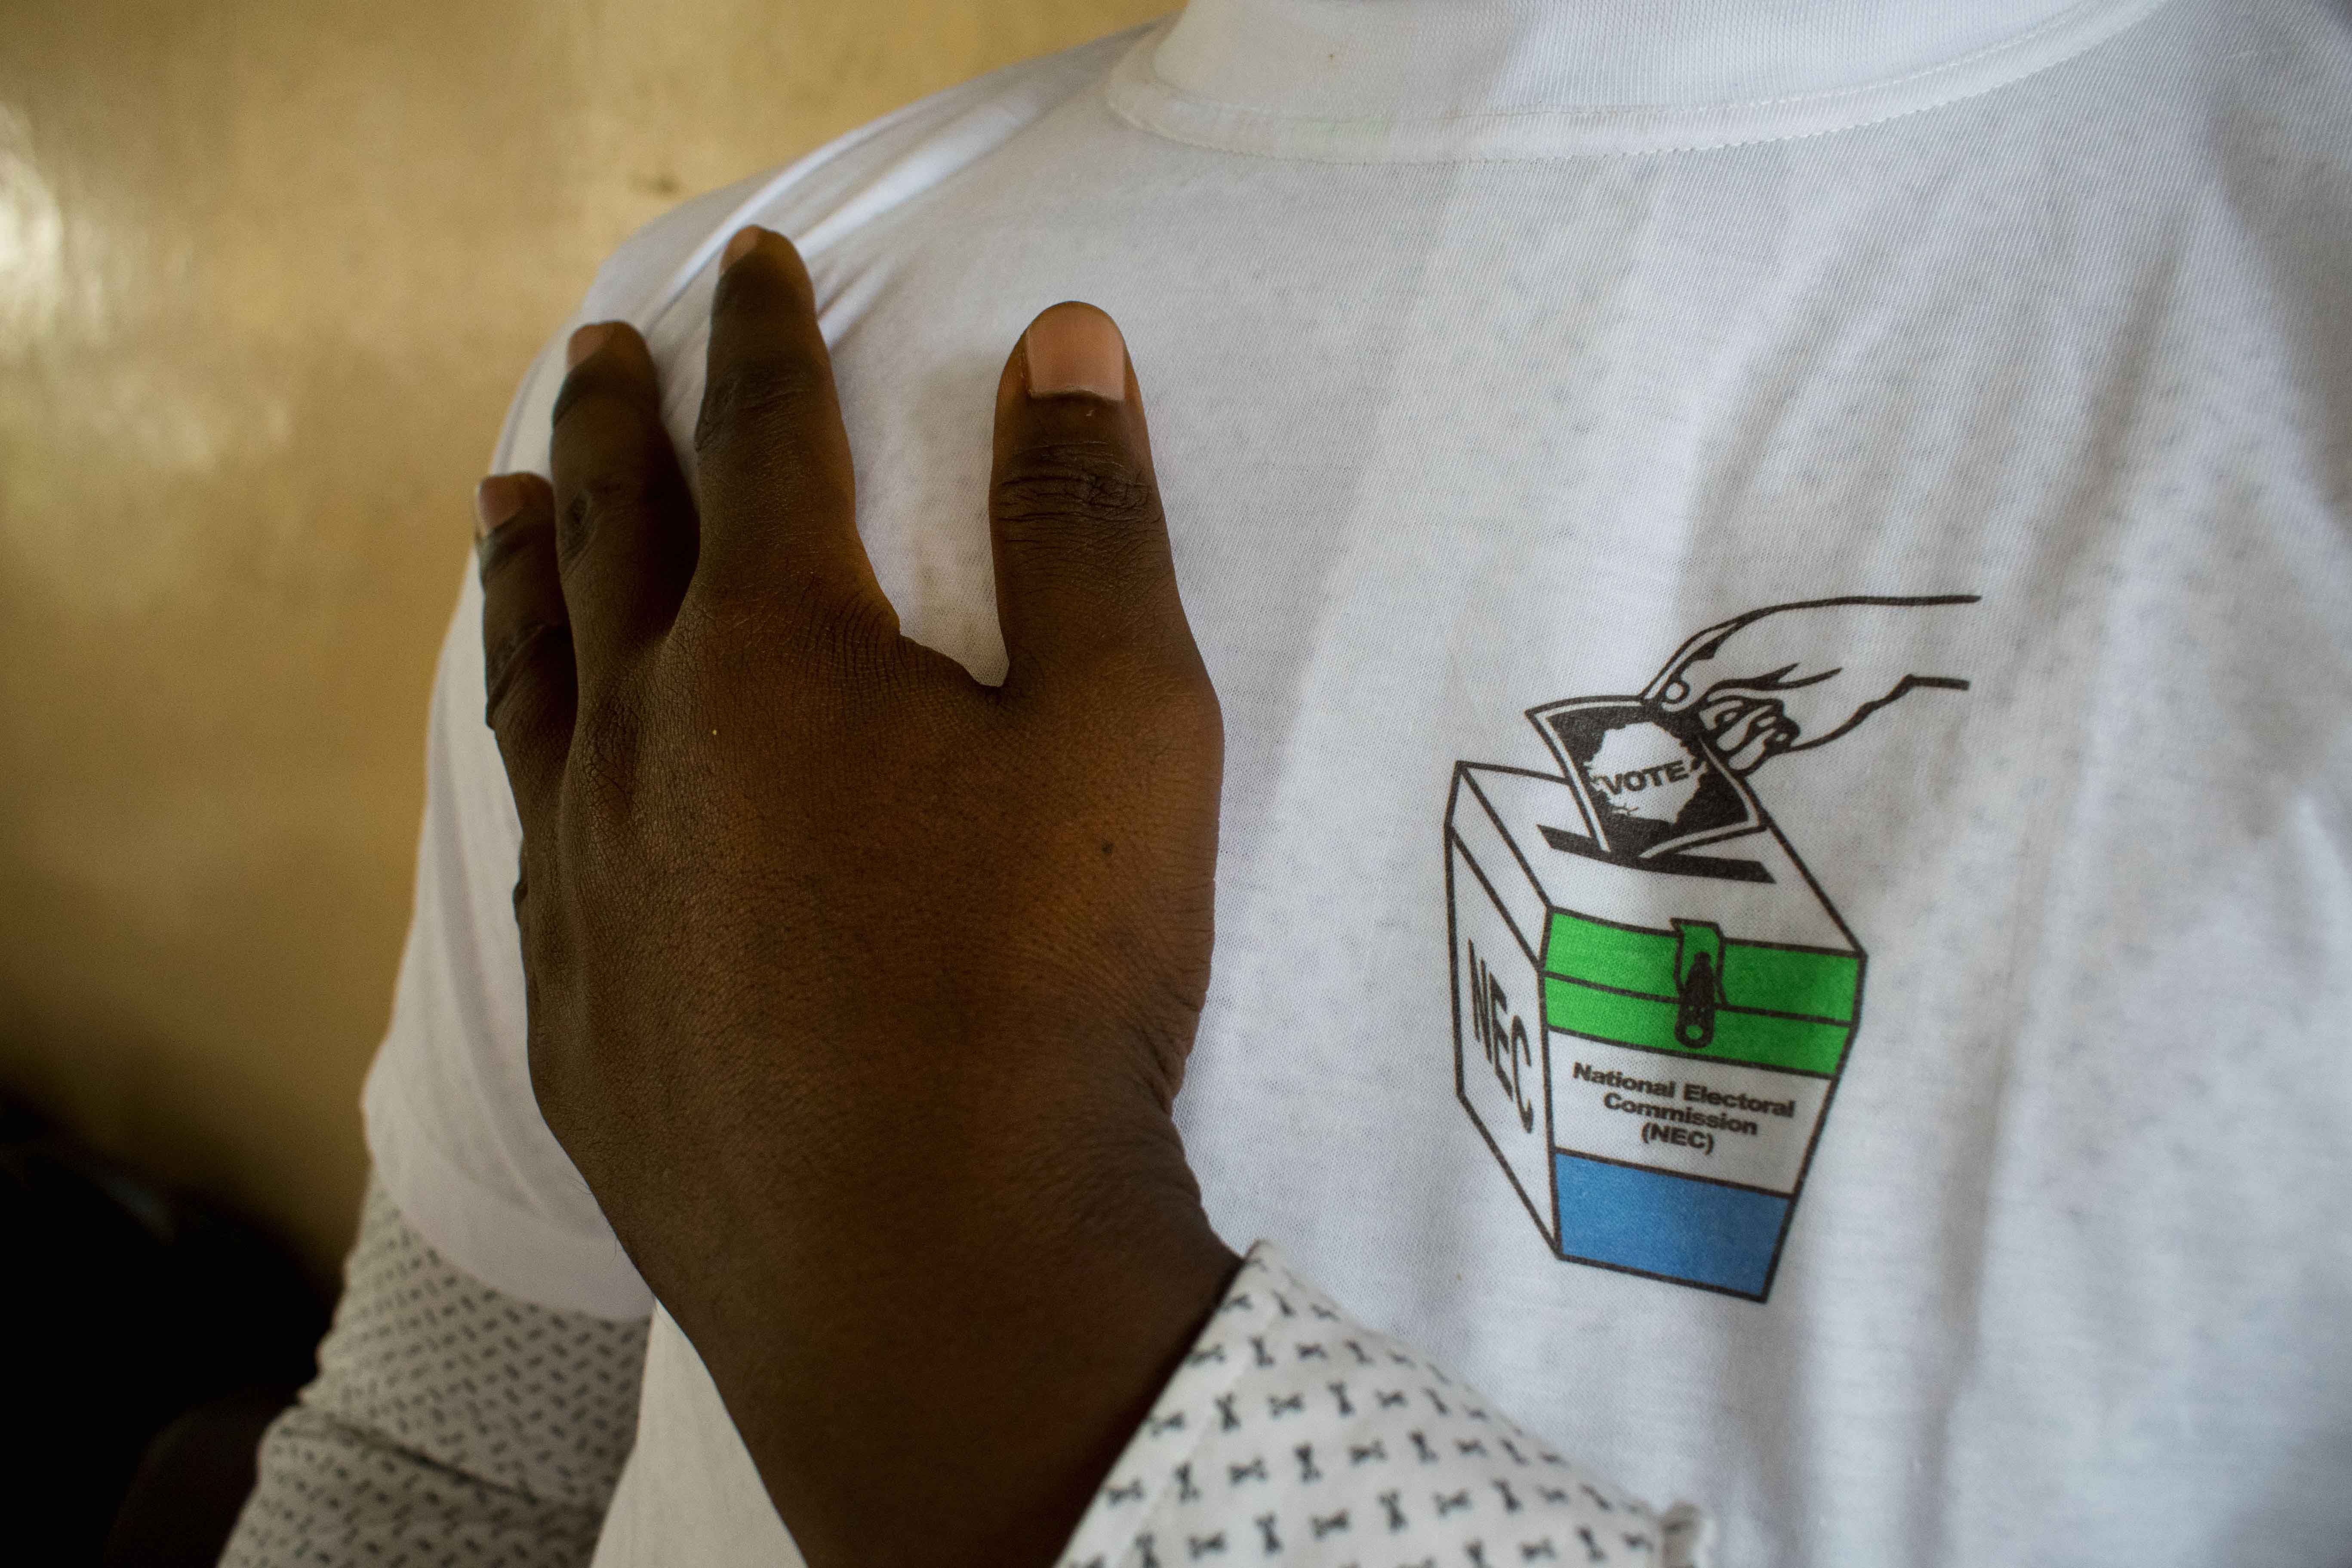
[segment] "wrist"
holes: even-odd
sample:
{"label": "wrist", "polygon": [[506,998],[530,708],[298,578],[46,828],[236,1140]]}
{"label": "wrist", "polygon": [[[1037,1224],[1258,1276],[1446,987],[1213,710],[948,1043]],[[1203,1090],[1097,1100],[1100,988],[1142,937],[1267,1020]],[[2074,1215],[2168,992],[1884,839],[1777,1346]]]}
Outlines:
{"label": "wrist", "polygon": [[669,1306],[702,1354],[776,1505],[813,1568],[840,1564],[1050,1562],[1241,1263],[1210,1227],[1171,1123],[1034,1145],[994,1139],[933,1142],[934,1159],[866,1166],[833,1194],[796,1194],[789,1237],[741,1237],[725,1250],[761,1266],[758,1281],[739,1275]]}

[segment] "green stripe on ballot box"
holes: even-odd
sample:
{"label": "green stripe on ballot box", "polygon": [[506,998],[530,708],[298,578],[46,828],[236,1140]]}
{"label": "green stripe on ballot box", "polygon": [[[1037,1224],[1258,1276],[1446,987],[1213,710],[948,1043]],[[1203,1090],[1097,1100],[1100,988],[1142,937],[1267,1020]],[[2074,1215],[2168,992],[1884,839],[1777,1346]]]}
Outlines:
{"label": "green stripe on ballot box", "polygon": [[[1718,1008],[1716,1014],[1709,1058],[1823,1075],[1836,1072],[1852,1029],[1848,1025]],[[1679,1008],[1677,1002],[1605,990],[1555,976],[1544,980],[1544,1019],[1549,1027],[1609,1041],[1662,1050],[1678,1049],[1675,1035]]]}
{"label": "green stripe on ballot box", "polygon": [[[1859,991],[1859,960],[1853,953],[1774,947],[1730,939],[1723,942],[1720,984],[1724,1006],[1783,1014],[1842,1024],[1853,1022]],[[1595,985],[1668,999],[1677,995],[1676,959],[1681,943],[1675,931],[1617,927],[1561,910],[1550,913],[1542,950],[1548,973]]]}
{"label": "green stripe on ballot box", "polygon": [[1770,1289],[1815,1142],[1860,1017],[1865,957],[1772,824],[1652,861],[1605,855],[1590,838],[1576,794],[1564,777],[1465,763],[1457,767],[1446,832],[1457,1094],[1558,1256],[1761,1300]]}

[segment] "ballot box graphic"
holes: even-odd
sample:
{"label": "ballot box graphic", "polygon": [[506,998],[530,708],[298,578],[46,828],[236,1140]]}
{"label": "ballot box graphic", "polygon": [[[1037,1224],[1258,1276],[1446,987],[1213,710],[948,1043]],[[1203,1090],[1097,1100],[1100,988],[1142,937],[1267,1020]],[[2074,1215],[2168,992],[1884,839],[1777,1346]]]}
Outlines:
{"label": "ballot box graphic", "polygon": [[[1630,700],[1604,700],[1549,720],[1565,766],[1559,775],[1465,762],[1456,764],[1444,821],[1457,1094],[1554,1252],[1564,1258],[1764,1300],[1861,1011],[1864,955],[1822,890],[1747,789],[1686,726],[1643,719]],[[1675,835],[1613,811],[1595,792],[1632,790],[1633,763],[1642,762],[1642,788],[1660,791],[1688,831]],[[1643,761],[1640,746],[1686,761]]]}
{"label": "ballot box graphic", "polygon": [[[1759,795],[1754,775],[1783,755],[1818,752],[1914,694],[1968,692],[1963,661],[1982,645],[1969,630],[1969,593],[1905,596],[1847,595],[1764,605],[1707,626],[1685,639],[1638,693],[1564,698],[1527,710],[1558,771],[1457,762],[1446,802],[1444,837],[1456,1095],[1556,1257],[1761,1301],[1769,1297],[1836,1086],[1861,1019],[1865,955]],[[1774,771],[1793,787],[1842,789],[1835,765]],[[1866,812],[1874,803],[1849,790],[1839,809]]]}

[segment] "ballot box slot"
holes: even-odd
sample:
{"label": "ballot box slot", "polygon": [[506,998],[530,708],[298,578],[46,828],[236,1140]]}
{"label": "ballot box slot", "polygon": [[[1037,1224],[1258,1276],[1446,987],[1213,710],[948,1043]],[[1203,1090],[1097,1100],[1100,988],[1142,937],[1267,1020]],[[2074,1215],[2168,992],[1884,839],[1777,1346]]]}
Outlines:
{"label": "ballot box slot", "polygon": [[[1682,853],[1653,853],[1636,862],[1643,870],[1673,876],[1706,878],[1751,883],[1770,884],[1775,880],[1769,869],[1758,861]],[[1598,847],[1591,840],[1551,826],[1538,825],[1539,833],[1554,850],[1609,863],[1622,863],[1619,858]]]}

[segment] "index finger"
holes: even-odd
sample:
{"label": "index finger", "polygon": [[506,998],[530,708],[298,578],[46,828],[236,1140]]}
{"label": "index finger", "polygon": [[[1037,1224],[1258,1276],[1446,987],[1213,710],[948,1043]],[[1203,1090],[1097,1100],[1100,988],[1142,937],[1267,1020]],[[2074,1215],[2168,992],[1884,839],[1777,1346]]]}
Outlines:
{"label": "index finger", "polygon": [[713,301],[706,384],[695,440],[700,468],[703,533],[695,591],[730,595],[778,588],[815,590],[817,602],[886,604],[857,534],[851,454],[809,276],[796,249],[781,235],[751,226],[730,241]]}

